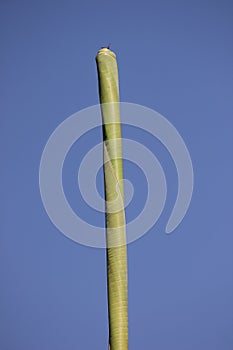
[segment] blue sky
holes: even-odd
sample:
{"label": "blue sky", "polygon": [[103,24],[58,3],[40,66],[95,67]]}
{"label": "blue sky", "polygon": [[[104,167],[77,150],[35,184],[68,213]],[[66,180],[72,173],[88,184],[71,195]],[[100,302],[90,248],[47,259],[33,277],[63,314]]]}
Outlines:
{"label": "blue sky", "polygon": [[[233,103],[232,60],[233,51],[232,36],[232,3],[226,0],[220,1],[121,1],[52,1],[2,1],[0,14],[1,36],[1,210],[0,267],[1,284],[0,295],[0,348],[4,350],[42,350],[107,349],[107,307],[105,251],[79,245],[68,239],[57,230],[50,221],[41,202],[38,180],[39,164],[43,149],[51,133],[66,118],[77,111],[98,103],[97,78],[95,56],[99,48],[110,43],[118,58],[121,100],[147,106],[161,113],[178,129],[188,147],[194,167],[195,185],[192,201],[188,213],[178,228],[170,236],[163,233],[177,194],[177,176],[173,162],[164,148],[144,132],[125,128],[123,134],[141,142],[155,153],[164,169],[168,185],[168,196],[164,210],[157,224],[142,238],[128,246],[129,272],[129,348],[136,350],[147,348],[165,350],[231,350],[233,346],[233,296],[232,177],[233,173],[232,154]],[[81,141],[81,145],[75,144],[67,158],[64,179],[67,195],[76,211],[93,221],[93,214],[102,225],[105,216],[91,213],[78,205],[75,173],[83,151],[101,141],[101,130],[97,130]],[[135,217],[145,200],[144,191],[135,193],[134,201],[128,212],[128,217]],[[136,187],[144,181],[143,174],[130,163],[125,162],[125,175],[129,177],[133,174]],[[104,190],[101,172],[97,180],[100,192]]]}

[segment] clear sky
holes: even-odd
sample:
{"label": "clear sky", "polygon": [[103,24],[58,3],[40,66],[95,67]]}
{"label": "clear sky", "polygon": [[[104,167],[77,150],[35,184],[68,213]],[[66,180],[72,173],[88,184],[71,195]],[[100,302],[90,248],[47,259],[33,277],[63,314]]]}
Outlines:
{"label": "clear sky", "polygon": [[[107,349],[108,336],[105,250],[81,246],[62,235],[50,221],[42,205],[38,183],[40,158],[44,147],[53,130],[70,115],[84,108],[98,103],[97,78],[95,56],[99,48],[110,44],[118,58],[121,100],[147,106],[161,113],[178,129],[189,150],[193,164],[195,179],[193,198],[187,214],[177,229],[170,235],[165,235],[165,228],[177,194],[177,174],[172,160],[164,147],[144,132],[130,129],[123,130],[123,134],[129,136],[150,148],[160,161],[167,178],[168,194],[164,210],[157,224],[143,237],[128,246],[129,270],[129,348],[136,350],[152,349],[167,350],[233,350],[233,267],[232,206],[233,202],[232,117],[233,7],[231,1],[184,0],[106,1],[1,1],[0,22],[1,32],[1,212],[0,261],[0,349],[5,350],[42,350]],[[64,170],[64,186],[72,207],[88,220],[96,220],[103,225],[104,215],[93,212],[83,205],[79,205],[76,172],[83,153],[102,139],[99,129],[73,147],[68,155]],[[125,162],[125,177],[134,175],[135,188],[142,186],[146,178],[131,162]],[[137,192],[128,211],[128,219],[137,215],[145,200],[144,192]],[[99,190],[103,192],[103,179],[101,171],[97,179]]]}

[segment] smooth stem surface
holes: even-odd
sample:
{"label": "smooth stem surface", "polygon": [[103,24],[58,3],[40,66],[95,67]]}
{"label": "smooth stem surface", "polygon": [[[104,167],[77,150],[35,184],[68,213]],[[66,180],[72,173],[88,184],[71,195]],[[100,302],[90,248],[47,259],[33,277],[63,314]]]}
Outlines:
{"label": "smooth stem surface", "polygon": [[104,48],[99,51],[96,58],[99,82],[99,91],[102,115],[104,144],[104,178],[105,184],[106,214],[107,265],[108,291],[109,333],[109,342],[111,350],[128,350],[128,297],[127,274],[127,256],[125,226],[124,197],[122,156],[121,133],[119,100],[118,72],[117,67],[116,56],[111,50]]}

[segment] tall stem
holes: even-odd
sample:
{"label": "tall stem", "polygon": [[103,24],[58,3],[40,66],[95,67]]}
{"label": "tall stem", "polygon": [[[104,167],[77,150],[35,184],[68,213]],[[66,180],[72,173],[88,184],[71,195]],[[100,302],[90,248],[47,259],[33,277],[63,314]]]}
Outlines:
{"label": "tall stem", "polygon": [[123,173],[122,156],[121,131],[120,119],[119,96],[118,73],[116,58],[115,54],[110,50],[105,48],[98,51],[96,58],[99,83],[99,92],[102,115],[104,147],[104,168],[106,224],[107,260],[108,301],[109,325],[109,343],[111,350],[128,350],[128,303],[127,268],[127,258],[124,205]]}

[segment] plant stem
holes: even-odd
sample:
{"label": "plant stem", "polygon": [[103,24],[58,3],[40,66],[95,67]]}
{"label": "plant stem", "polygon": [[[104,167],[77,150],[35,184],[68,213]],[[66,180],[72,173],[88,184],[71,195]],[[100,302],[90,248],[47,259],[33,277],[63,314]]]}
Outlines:
{"label": "plant stem", "polygon": [[109,343],[111,350],[128,350],[128,304],[127,259],[125,224],[124,197],[123,178],[122,152],[121,133],[119,99],[118,72],[115,53],[106,48],[99,50],[96,59],[98,72],[99,86],[99,92],[101,107],[103,128],[104,150],[104,170],[106,225],[107,259],[108,302],[109,326]]}

